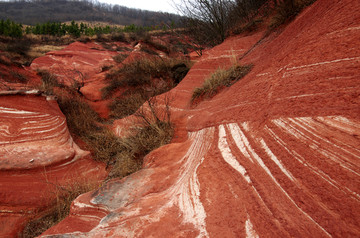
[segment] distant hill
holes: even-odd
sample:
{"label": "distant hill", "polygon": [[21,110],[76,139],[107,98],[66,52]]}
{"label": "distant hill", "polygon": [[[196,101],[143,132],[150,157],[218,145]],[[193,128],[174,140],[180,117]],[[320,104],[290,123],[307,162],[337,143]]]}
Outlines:
{"label": "distant hill", "polygon": [[176,23],[180,21],[181,16],[174,14],[136,9],[128,8],[123,6],[100,3],[96,1],[82,0],[13,0],[8,2],[0,1],[0,19],[10,19],[16,22],[29,25],[33,25],[37,23],[44,23],[49,21],[62,22],[74,20],[77,21],[93,21],[108,22],[114,24],[125,25],[136,24],[134,25],[145,26],[158,25],[162,23],[170,24],[172,21]]}

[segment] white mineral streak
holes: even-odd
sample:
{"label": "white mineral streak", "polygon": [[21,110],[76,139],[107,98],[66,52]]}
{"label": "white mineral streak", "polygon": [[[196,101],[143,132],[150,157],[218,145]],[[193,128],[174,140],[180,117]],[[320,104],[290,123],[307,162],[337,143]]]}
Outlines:
{"label": "white mineral streak", "polygon": [[191,134],[191,138],[193,142],[188,151],[181,161],[185,162],[182,168],[179,179],[175,185],[171,189],[171,194],[180,194],[180,197],[174,196],[171,198],[170,203],[177,203],[184,216],[184,221],[193,224],[200,232],[199,237],[208,237],[205,220],[206,216],[206,213],[200,199],[200,186],[197,174],[197,169],[202,162],[205,155],[210,148],[215,128],[207,128]]}
{"label": "white mineral streak", "polygon": [[[326,138],[320,134],[318,128],[327,129],[322,125],[318,122],[312,118],[304,117],[297,117],[299,118],[294,118],[288,119],[293,123],[312,135],[318,140],[327,143],[331,147],[333,147],[341,151],[343,153],[338,153],[334,150],[330,152],[334,154],[340,158],[346,163],[352,161],[348,161],[351,155],[357,159],[355,160],[360,159],[360,150],[356,148],[352,148],[350,149],[357,151],[354,153],[349,150],[344,148],[350,146],[342,146],[345,144],[341,143],[342,147],[336,144]],[[341,118],[342,125],[336,124],[336,127],[332,122],[332,118],[326,118],[323,122],[327,123],[330,127],[334,127],[338,130],[342,130],[346,132],[351,135],[354,133],[360,133],[360,128],[356,126],[352,127],[350,131],[346,131],[346,125],[354,124],[342,116]],[[349,163],[348,166],[353,167]],[[352,168],[355,169],[357,168]]]}
{"label": "white mineral streak", "polygon": [[294,182],[295,182],[295,180],[292,174],[285,168],[281,162],[273,153],[267,145],[265,141],[262,138],[260,141],[262,147],[271,159],[281,170],[288,178]]}
{"label": "white mineral streak", "polygon": [[[270,170],[265,164],[258,154],[252,149],[250,143],[247,148],[251,155],[255,160],[264,170],[269,176],[272,180],[283,193],[296,208],[302,213],[312,222],[324,232],[327,236],[332,236],[322,227],[309,215],[299,207],[296,203],[290,196],[282,187],[277,180],[273,175]],[[227,144],[226,139],[226,133],[223,125],[222,125],[220,126],[219,127],[219,148],[224,158],[226,161],[225,157],[226,158],[234,164],[233,160],[237,161],[235,157],[232,155],[231,150]],[[240,134],[241,128],[235,123],[233,123],[226,126],[232,131],[232,135],[237,133],[234,131],[239,131]],[[245,167],[244,170],[239,170],[240,173],[244,173]],[[249,153],[245,154],[244,155],[246,158]]]}
{"label": "white mineral streak", "polygon": [[300,142],[308,144],[310,148],[317,152],[321,154],[326,158],[338,164],[345,169],[359,176],[360,174],[355,171],[352,165],[347,163],[342,155],[331,149],[330,148],[336,147],[331,143],[331,147],[326,149],[321,145],[320,141],[323,140],[315,131],[310,131],[309,128],[312,118],[290,118],[286,119],[278,119],[272,120],[275,124],[284,130],[289,132],[299,140]]}
{"label": "white mineral streak", "polygon": [[[252,149],[247,138],[246,137],[243,132],[236,123],[232,123],[232,124],[227,125],[234,140],[236,144],[239,149],[244,155],[247,158],[252,162],[254,162],[252,158],[256,154]],[[248,128],[247,124],[245,124],[246,126],[246,128]]]}
{"label": "white mineral streak", "polygon": [[245,223],[246,238],[259,238],[259,237],[254,228],[252,223],[251,222],[249,215],[248,214],[248,218]]}
{"label": "white mineral streak", "polygon": [[[247,174],[247,172],[245,168],[240,164],[232,153],[226,139],[226,133],[224,125],[220,125],[219,128],[219,136],[218,147],[221,153],[223,158],[227,163],[241,174],[248,183],[251,183],[250,177]],[[247,156],[249,156],[248,153]]]}
{"label": "white mineral streak", "polygon": [[355,61],[360,59],[360,57],[351,57],[349,58],[336,59],[334,60],[321,62],[305,65],[298,66],[287,68],[285,69],[289,71],[291,70],[294,70],[299,69],[311,67],[322,65],[331,64],[340,62],[351,61]]}
{"label": "white mineral streak", "polygon": [[[46,140],[58,138],[60,143],[63,139],[68,137],[64,136],[67,132],[66,120],[58,116],[52,116],[47,114],[33,113],[30,112],[25,114],[19,113],[15,114],[21,117],[8,117],[0,114],[0,118],[4,118],[3,125],[0,126],[0,144],[4,145],[6,144],[10,144],[28,142],[34,141],[35,139]],[[17,119],[21,118],[22,122],[16,124],[10,119]],[[32,116],[29,116],[29,114],[36,115],[36,117]],[[10,111],[16,112],[17,110],[14,109]],[[15,129],[11,129],[12,127],[16,127]]]}
{"label": "white mineral streak", "polygon": [[358,132],[356,133],[360,134],[360,123],[356,121],[352,121],[345,117],[341,116],[328,116],[326,117],[316,117],[316,120],[320,121],[328,126],[333,127],[338,130],[343,131],[347,133],[353,135],[351,134]]}
{"label": "white mineral streak", "polygon": [[19,110],[13,108],[9,108],[3,107],[0,106],[0,113],[18,114],[23,114],[38,115],[39,113],[29,111]]}
{"label": "white mineral streak", "polygon": [[[346,187],[340,184],[336,180],[336,178],[332,178],[329,174],[325,173],[322,169],[312,164],[311,161],[307,161],[305,158],[300,155],[295,151],[290,149],[286,142],[276,135],[274,131],[267,127],[264,129],[273,137],[275,141],[283,147],[292,157],[305,166],[306,166],[314,173],[332,186],[338,189],[342,192],[346,194],[351,195],[354,199],[358,200],[360,199],[360,195]],[[306,137],[301,131],[295,129],[294,125],[290,126],[291,120],[289,119],[276,119],[271,122],[285,132],[295,137],[300,141],[307,142],[305,141],[311,139]],[[317,117],[313,122],[319,121],[323,122],[328,120],[327,118],[334,119],[333,115],[328,117]],[[303,118],[293,118],[292,120],[298,120],[303,121],[307,119]],[[330,147],[338,147],[336,144],[329,142]],[[345,118],[341,118],[342,121],[347,122],[348,120]],[[336,140],[336,138],[333,140],[338,141],[339,145],[343,143],[339,140]],[[311,148],[316,148],[317,145],[314,145],[314,141]],[[321,140],[327,140],[322,137],[317,138]],[[349,121],[347,124],[352,124],[354,123]],[[355,147],[351,149],[358,151]]]}

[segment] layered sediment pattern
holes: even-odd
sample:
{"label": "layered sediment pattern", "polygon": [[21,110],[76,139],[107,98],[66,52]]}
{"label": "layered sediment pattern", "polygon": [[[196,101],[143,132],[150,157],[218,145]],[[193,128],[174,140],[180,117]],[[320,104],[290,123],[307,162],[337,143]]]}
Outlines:
{"label": "layered sediment pattern", "polygon": [[56,191],[62,186],[66,186],[70,184],[82,184],[102,180],[106,175],[104,165],[95,162],[89,157],[89,152],[81,150],[73,141],[66,124],[66,120],[53,97],[43,96],[35,91],[17,93],[11,92],[2,92],[0,96],[0,237],[13,237],[17,235],[29,220],[37,217],[45,210],[49,208],[56,197]]}
{"label": "layered sediment pattern", "polygon": [[[54,234],[76,237],[353,237],[360,236],[360,129],[360,86],[359,82],[360,50],[358,43],[360,36],[360,2],[347,0],[330,2],[323,0],[318,0],[282,30],[264,38],[262,33],[229,38],[222,44],[204,53],[182,82],[169,93],[174,99],[171,105],[173,119],[177,126],[173,143],[162,147],[147,156],[142,170],[122,180],[114,180],[100,190],[80,196],[73,205],[73,213],[63,222],[46,232],[44,236]],[[242,64],[253,64],[254,68],[246,77],[209,100],[203,101],[193,108],[189,104],[193,88],[201,85],[205,78],[219,67],[229,67],[235,58]],[[76,225],[77,220],[89,225],[84,229]],[[85,214],[92,214],[91,220]]]}

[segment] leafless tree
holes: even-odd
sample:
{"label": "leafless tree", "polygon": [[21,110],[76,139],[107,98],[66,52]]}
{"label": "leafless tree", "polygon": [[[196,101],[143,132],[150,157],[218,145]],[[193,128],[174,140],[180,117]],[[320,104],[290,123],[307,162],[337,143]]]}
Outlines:
{"label": "leafless tree", "polygon": [[[175,4],[179,12],[186,17],[185,24],[192,36],[200,43],[207,43],[210,45],[215,45],[222,42],[233,27],[240,23],[245,23],[251,21],[258,13],[258,11],[264,4],[270,2],[267,0],[181,0],[181,4]],[[282,0],[285,1],[294,1],[292,0]]]}
{"label": "leafless tree", "polygon": [[229,15],[230,11],[234,6],[235,2],[231,0],[182,0],[180,4],[176,4],[179,13],[180,13],[186,17],[185,24],[190,32],[194,33],[195,39],[202,43],[207,43],[211,45],[217,44],[221,42],[225,39],[229,24]]}

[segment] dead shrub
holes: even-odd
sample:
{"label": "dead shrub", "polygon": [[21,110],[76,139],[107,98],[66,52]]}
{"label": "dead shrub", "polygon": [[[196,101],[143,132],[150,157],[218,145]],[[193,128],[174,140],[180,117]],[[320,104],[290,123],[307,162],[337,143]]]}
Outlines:
{"label": "dead shrub", "polygon": [[29,81],[27,77],[25,77],[27,76],[16,71],[10,71],[10,75],[14,78],[16,83],[23,83],[23,84],[28,82]]}
{"label": "dead shrub", "polygon": [[23,56],[26,55],[30,48],[33,42],[27,39],[22,39],[20,40],[11,41],[6,45],[6,49],[4,49],[8,52],[15,53]]}
{"label": "dead shrub", "polygon": [[156,51],[151,49],[151,48],[145,46],[141,46],[140,51],[144,52],[150,55],[154,55],[157,56],[159,55]]}
{"label": "dead shrub", "polygon": [[123,32],[117,32],[115,33],[111,33],[110,37],[111,41],[116,41],[121,42],[128,43],[128,39],[127,38]]}
{"label": "dead shrub", "polygon": [[121,63],[126,59],[128,55],[124,54],[119,54],[113,57],[113,58],[116,63]]}

